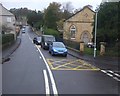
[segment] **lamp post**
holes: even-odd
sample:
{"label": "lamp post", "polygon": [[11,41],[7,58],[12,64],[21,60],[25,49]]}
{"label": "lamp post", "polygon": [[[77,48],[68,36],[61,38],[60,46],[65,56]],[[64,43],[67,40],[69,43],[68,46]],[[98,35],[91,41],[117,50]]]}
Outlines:
{"label": "lamp post", "polygon": [[97,51],[96,46],[96,38],[97,26],[97,17],[98,11],[96,11],[96,12],[95,16],[96,14],[95,19],[95,28],[94,41],[94,58],[96,58],[96,49]]}

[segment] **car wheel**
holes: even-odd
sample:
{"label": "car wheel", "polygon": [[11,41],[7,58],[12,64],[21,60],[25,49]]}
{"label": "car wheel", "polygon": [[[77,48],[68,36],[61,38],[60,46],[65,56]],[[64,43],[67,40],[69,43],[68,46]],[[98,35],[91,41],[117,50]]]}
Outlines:
{"label": "car wheel", "polygon": [[51,54],[50,50],[49,53]]}
{"label": "car wheel", "polygon": [[64,57],[67,57],[67,54],[65,54]]}
{"label": "car wheel", "polygon": [[54,52],[52,51],[51,50],[51,55],[54,56]]}

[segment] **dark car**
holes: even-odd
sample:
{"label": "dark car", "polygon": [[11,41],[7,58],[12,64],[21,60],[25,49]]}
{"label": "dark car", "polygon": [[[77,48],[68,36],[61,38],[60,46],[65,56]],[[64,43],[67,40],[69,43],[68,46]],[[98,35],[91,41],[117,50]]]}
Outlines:
{"label": "dark car", "polygon": [[49,50],[49,54],[50,52],[52,56],[55,55],[62,55],[66,57],[67,55],[67,50],[65,46],[62,42],[52,42],[50,45]]}
{"label": "dark car", "polygon": [[49,45],[53,42],[55,41],[55,37],[52,35],[42,35],[41,46],[43,49],[49,49]]}
{"label": "dark car", "polygon": [[41,45],[41,36],[37,37],[35,37],[34,36],[33,43],[37,45]]}

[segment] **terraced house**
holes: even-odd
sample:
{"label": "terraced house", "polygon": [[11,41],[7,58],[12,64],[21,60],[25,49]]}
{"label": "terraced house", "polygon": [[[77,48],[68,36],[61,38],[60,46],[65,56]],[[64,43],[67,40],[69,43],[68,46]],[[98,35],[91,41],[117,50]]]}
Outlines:
{"label": "terraced house", "polygon": [[14,15],[10,12],[9,13],[9,9],[8,11],[0,2],[0,25],[2,29],[1,28],[0,35],[2,31],[5,31],[4,34],[9,34],[10,33],[14,34],[14,35],[16,38],[15,25],[16,20]]}
{"label": "terraced house", "polygon": [[71,40],[77,42],[84,42],[86,45],[87,43],[92,41],[93,35],[92,36],[93,29],[94,17],[95,13],[90,7],[86,6],[84,8],[77,12],[76,13],[66,20],[65,19],[64,26],[63,39],[67,40]]}

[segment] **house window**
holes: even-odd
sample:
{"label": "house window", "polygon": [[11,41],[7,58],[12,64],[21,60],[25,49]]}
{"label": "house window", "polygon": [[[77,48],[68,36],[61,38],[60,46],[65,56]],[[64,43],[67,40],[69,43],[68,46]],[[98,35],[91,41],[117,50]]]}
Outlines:
{"label": "house window", "polygon": [[11,17],[7,17],[7,22],[10,22],[8,23],[12,22]]}
{"label": "house window", "polygon": [[70,29],[71,39],[75,39],[76,29],[76,28],[73,24]]}

